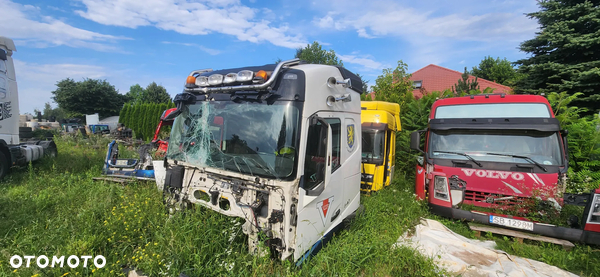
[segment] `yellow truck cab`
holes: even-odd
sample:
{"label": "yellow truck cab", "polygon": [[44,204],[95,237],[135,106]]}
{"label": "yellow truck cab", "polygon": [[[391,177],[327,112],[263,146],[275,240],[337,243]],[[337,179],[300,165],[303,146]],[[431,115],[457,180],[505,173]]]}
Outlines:
{"label": "yellow truck cab", "polygon": [[393,177],[395,162],[395,152],[396,132],[401,130],[400,115],[400,108],[399,104],[380,101],[362,101],[361,106],[362,151],[361,180],[361,191],[368,192],[377,191],[390,184]]}

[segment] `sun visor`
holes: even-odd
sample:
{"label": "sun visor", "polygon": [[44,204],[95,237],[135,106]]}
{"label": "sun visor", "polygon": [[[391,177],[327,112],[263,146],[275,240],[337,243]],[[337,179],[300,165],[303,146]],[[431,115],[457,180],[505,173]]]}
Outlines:
{"label": "sun visor", "polygon": [[560,131],[560,126],[559,121],[555,118],[452,118],[448,119],[431,119],[428,126],[433,130],[467,129],[475,129],[492,130],[496,129],[505,130],[531,130],[552,132],[556,131]]}

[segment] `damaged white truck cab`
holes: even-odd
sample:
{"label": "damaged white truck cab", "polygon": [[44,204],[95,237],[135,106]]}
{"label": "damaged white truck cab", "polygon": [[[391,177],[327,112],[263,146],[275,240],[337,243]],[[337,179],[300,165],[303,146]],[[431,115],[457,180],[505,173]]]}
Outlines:
{"label": "damaged white truck cab", "polygon": [[276,64],[216,71],[208,70],[193,71],[188,77],[184,92],[174,97],[178,109],[171,115],[175,117],[164,166],[167,170],[163,189],[179,202],[199,204],[220,213],[246,219],[243,230],[249,237],[249,249],[252,253],[261,254],[259,235],[260,231],[268,238],[265,242],[272,254],[283,260],[291,257],[300,263],[311,254],[316,253],[343,221],[354,216],[360,204],[361,122],[360,96],[362,89],[361,79],[342,67],[301,63],[296,59]]}

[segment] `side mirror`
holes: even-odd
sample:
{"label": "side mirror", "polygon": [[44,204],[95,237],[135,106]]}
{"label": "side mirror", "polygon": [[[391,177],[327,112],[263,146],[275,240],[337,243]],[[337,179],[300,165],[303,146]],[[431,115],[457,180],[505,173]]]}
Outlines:
{"label": "side mirror", "polygon": [[414,131],[416,132],[412,132],[410,136],[410,148],[414,150],[416,150],[422,152],[422,151],[420,148],[420,132],[418,131]]}

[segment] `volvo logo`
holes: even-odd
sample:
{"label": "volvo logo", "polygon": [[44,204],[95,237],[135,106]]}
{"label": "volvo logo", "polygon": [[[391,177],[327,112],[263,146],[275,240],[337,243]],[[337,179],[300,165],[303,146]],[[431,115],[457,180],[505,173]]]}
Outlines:
{"label": "volvo logo", "polygon": [[482,170],[470,169],[462,168],[463,173],[468,177],[474,175],[478,177],[484,178],[501,179],[506,179],[510,176],[513,180],[519,181],[524,179],[524,175],[522,173],[516,172],[499,171],[489,170]]}

